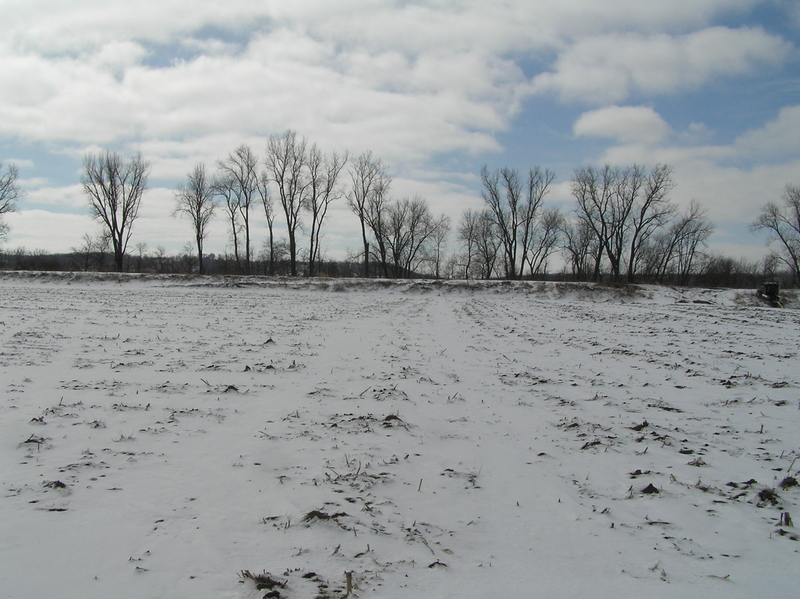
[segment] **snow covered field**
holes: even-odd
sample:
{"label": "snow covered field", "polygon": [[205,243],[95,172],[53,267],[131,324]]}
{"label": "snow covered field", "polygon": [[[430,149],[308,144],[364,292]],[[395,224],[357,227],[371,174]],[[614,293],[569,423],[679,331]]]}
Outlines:
{"label": "snow covered field", "polygon": [[797,306],[774,310],[739,292],[639,287],[633,292],[565,284],[453,284],[334,281],[273,281],[143,277],[18,276],[0,275],[0,598],[327,598],[355,597],[623,597],[794,597],[800,584],[800,521],[798,477],[800,448],[800,314]]}

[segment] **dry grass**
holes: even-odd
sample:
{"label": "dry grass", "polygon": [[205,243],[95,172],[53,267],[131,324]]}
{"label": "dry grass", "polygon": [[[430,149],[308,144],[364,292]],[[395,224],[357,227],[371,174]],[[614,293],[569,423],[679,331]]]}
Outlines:
{"label": "dry grass", "polygon": [[264,571],[260,574],[254,574],[248,570],[244,570],[239,573],[241,578],[252,580],[255,584],[257,590],[271,590],[277,587],[282,588],[286,588],[286,581],[275,578],[268,572]]}

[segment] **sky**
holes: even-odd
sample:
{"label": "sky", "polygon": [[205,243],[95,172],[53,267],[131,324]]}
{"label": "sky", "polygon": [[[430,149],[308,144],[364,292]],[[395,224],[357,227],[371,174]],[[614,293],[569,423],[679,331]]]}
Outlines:
{"label": "sky", "polygon": [[[456,223],[464,209],[481,207],[480,167],[550,168],[557,176],[546,202],[568,212],[575,208],[569,184],[576,166],[671,164],[674,170],[673,202],[684,208],[693,198],[703,203],[716,226],[710,248],[735,258],[761,259],[765,252],[764,238],[747,230],[765,203],[779,200],[787,183],[800,184],[800,3],[781,0],[586,0],[424,1],[328,0],[195,2],[172,0],[0,0],[0,163],[18,165],[23,196],[15,213],[4,216],[11,229],[4,247],[66,253],[98,230],[79,182],[84,156],[111,149],[127,157],[139,151],[151,163],[151,175],[131,241],[178,252],[193,238],[190,222],[172,217],[175,189],[195,165],[202,162],[210,169],[243,142],[263,157],[268,137],[292,128],[325,151],[372,152],[390,168],[392,197],[424,196],[435,214],[445,213]],[[333,207],[325,224],[323,245],[328,258],[341,258],[359,246],[359,223],[343,201]],[[212,225],[205,251],[219,253],[231,248],[221,212]],[[254,218],[253,238],[257,248],[267,236],[264,218]]]}

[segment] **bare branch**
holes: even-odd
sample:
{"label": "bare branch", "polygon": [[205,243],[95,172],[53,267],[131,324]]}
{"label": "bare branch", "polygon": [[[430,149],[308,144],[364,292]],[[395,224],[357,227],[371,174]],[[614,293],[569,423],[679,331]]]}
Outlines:
{"label": "bare branch", "polygon": [[114,253],[116,270],[122,271],[124,266],[124,256],[131,236],[133,224],[137,217],[142,197],[146,190],[149,171],[149,164],[138,153],[126,163],[117,153],[107,152],[98,155],[88,154],[84,159],[83,173],[81,180],[93,217],[102,222],[110,237]]}
{"label": "bare branch", "polygon": [[272,136],[268,139],[266,165],[272,179],[277,185],[280,203],[283,208],[289,237],[291,276],[297,276],[297,250],[296,233],[301,224],[300,213],[306,202],[306,195],[309,182],[305,170],[307,158],[306,152],[307,138],[299,138],[294,130],[287,130],[280,136]]}
{"label": "bare branch", "polygon": [[217,207],[214,188],[206,173],[205,164],[199,163],[187,176],[187,181],[181,185],[175,192],[176,203],[173,216],[185,215],[191,220],[195,237],[198,260],[199,274],[204,274],[203,255],[203,244],[207,234],[207,229]]}

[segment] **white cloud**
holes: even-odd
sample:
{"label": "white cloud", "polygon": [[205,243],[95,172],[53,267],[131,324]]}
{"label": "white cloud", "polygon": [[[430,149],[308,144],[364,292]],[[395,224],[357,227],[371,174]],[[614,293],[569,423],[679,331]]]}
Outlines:
{"label": "white cloud", "polygon": [[89,56],[89,64],[101,70],[106,70],[114,74],[122,74],[127,69],[139,63],[146,56],[146,51],[140,44],[130,41],[114,41],[106,43],[96,52]]}
{"label": "white cloud", "polygon": [[142,100],[123,84],[118,84],[113,73],[75,59],[51,60],[43,57],[23,56],[13,56],[4,58],[4,67],[0,72],[0,134],[35,141],[64,140],[107,142],[119,137],[135,135],[135,121],[130,118],[131,109]]}
{"label": "white cloud", "polygon": [[[242,0],[198,5],[189,11],[177,0],[132,3],[107,0],[72,4],[44,0],[6,1],[6,43],[0,45],[4,68],[0,73],[0,132],[7,136],[43,141],[67,140],[83,144],[106,144],[133,139],[217,137],[228,131],[243,136],[276,132],[290,127],[320,135],[321,143],[385,151],[390,159],[420,159],[437,152],[498,150],[494,134],[507,129],[530,89],[514,57],[553,51],[571,36],[625,28],[684,27],[703,22],[716,13],[744,10],[753,0],[688,2],[677,11],[672,3],[647,3],[625,0],[600,7],[587,0],[529,2],[383,5],[361,0],[332,3],[317,0],[258,4]],[[559,58],[556,71],[537,78],[536,89],[548,88],[547,79],[565,95],[611,90],[614,97],[640,81],[653,64],[629,64],[634,57],[685,52],[708,56],[714,36],[736,37],[737,47],[755,46],[758,40],[769,52],[780,44],[762,32],[748,30],[730,33],[709,31],[682,37],[625,35],[622,57],[612,50],[619,36],[603,36],[572,46]],[[175,59],[162,68],[146,67],[147,52],[170,52],[169,48],[186,48],[195,57]],[[599,49],[599,67],[587,78],[584,55]],[[759,63],[763,55],[753,47],[732,58]],[[580,89],[571,90],[570,71],[580,71]],[[704,69],[715,72],[737,62],[727,55],[721,65]],[[208,38],[213,30],[237,42]]]}
{"label": "white cloud", "polygon": [[25,169],[32,168],[34,165],[33,161],[28,159],[23,159],[9,158],[0,162],[4,164],[15,164],[18,168]]}
{"label": "white cloud", "polygon": [[184,0],[85,0],[79,3],[60,0],[0,0],[6,38],[24,51],[35,50],[47,53],[76,52],[122,39],[142,39],[162,43],[195,33],[210,25],[216,30],[243,33],[257,29],[286,26],[307,31],[315,37],[336,40],[338,44],[366,45],[378,48],[402,48],[413,53],[424,52],[436,47],[458,51],[478,47],[502,51],[551,45],[563,36],[577,36],[612,30],[654,30],[694,28],[719,15],[744,14],[759,0],[682,0],[662,1],[620,0],[599,3],[595,0],[555,0],[486,2],[482,0],[461,0],[457,2],[375,2],[371,0],[306,0],[253,2],[249,0],[228,0],[224,3],[206,2],[195,3],[188,11]]}
{"label": "white cloud", "polygon": [[46,177],[34,177],[32,178],[20,178],[18,181],[19,186],[23,189],[38,189],[47,185],[48,181]]}
{"label": "white cloud", "polygon": [[16,212],[5,214],[4,218],[11,229],[6,245],[13,248],[24,247],[28,250],[41,249],[51,253],[60,252],[68,252],[69,248],[79,246],[84,233],[92,234],[97,230],[97,226],[88,215],[66,214],[58,214],[44,210],[25,210],[21,209]]}
{"label": "white cloud", "polygon": [[611,106],[582,114],[573,126],[573,133],[577,136],[585,136],[604,137],[613,139],[620,143],[642,142],[652,144],[664,140],[670,133],[670,127],[654,109],[644,106]]}
{"label": "white cloud", "polygon": [[[624,165],[635,163],[653,164],[664,163],[673,165],[677,185],[673,193],[674,198],[684,205],[695,197],[709,208],[711,218],[718,222],[731,222],[748,223],[755,219],[761,207],[769,201],[778,200],[787,183],[799,183],[800,164],[798,139],[800,135],[800,106],[783,108],[776,119],[743,134],[729,144],[713,145],[693,145],[624,143],[607,148],[597,162]],[[761,158],[753,164],[752,157]]]}
{"label": "white cloud", "polygon": [[62,187],[56,187],[48,186],[45,184],[29,190],[25,192],[24,197],[25,204],[56,206],[67,208],[84,208],[88,206],[87,198],[80,184]]}
{"label": "white cloud", "polygon": [[783,107],[776,118],[762,128],[747,132],[736,140],[735,147],[738,154],[749,159],[756,158],[765,159],[795,155],[800,155],[800,105]]}
{"label": "white cloud", "polygon": [[665,34],[617,33],[582,39],[569,47],[558,57],[553,71],[538,75],[532,80],[535,93],[554,92],[564,99],[585,101],[598,104],[619,102],[639,93],[654,94],[669,94],[694,89],[718,77],[750,74],[761,68],[779,65],[787,58],[792,49],[791,44],[758,28],[731,29],[724,27],[712,27],[688,34],[676,36]]}
{"label": "white cloud", "polygon": [[238,55],[203,56],[156,70],[134,63],[140,48],[132,44],[100,48],[101,58],[63,58],[56,60],[32,56],[10,56],[0,77],[0,117],[0,131],[8,136],[40,141],[67,140],[83,144],[107,144],[130,138],[188,140],[200,137],[266,135],[292,127],[302,131],[314,131],[315,138],[326,147],[345,144],[356,149],[371,147],[391,160],[428,157],[432,152],[497,150],[493,132],[507,128],[518,107],[526,83],[520,70],[509,61],[466,52],[455,56],[427,56],[411,62],[396,54],[368,55],[362,51],[336,52],[332,46],[285,29],[252,39],[244,52]]}

